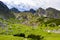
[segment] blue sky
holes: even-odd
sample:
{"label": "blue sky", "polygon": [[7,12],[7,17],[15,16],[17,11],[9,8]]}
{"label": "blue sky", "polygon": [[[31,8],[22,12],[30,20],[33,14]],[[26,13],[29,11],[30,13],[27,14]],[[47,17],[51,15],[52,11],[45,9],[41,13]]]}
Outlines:
{"label": "blue sky", "polygon": [[22,11],[32,9],[30,8],[37,9],[41,7],[45,9],[49,7],[50,7],[60,10],[60,0],[0,0],[1,1],[5,3],[9,8],[15,7],[19,10]]}

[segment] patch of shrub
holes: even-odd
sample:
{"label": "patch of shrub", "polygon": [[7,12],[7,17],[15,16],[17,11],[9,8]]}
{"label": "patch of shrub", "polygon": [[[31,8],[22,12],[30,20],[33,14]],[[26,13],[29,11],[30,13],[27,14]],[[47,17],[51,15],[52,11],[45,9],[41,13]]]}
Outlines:
{"label": "patch of shrub", "polygon": [[41,40],[45,37],[41,37],[41,35],[37,35],[31,34],[30,36],[29,34],[27,38],[32,38],[34,40]]}
{"label": "patch of shrub", "polygon": [[19,34],[15,34],[14,36],[23,37],[25,38],[25,34],[23,33]]}

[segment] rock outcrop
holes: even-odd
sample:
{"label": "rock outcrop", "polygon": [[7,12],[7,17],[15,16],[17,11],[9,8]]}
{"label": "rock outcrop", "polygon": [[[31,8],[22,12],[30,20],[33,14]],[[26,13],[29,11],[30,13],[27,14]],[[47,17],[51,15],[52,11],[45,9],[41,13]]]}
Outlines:
{"label": "rock outcrop", "polygon": [[42,8],[38,8],[40,9],[37,9],[36,14],[37,12],[38,16],[42,16],[46,15],[46,11]]}
{"label": "rock outcrop", "polygon": [[50,7],[51,8],[47,8],[46,11],[47,17],[51,18],[55,18],[60,19],[60,11]]}

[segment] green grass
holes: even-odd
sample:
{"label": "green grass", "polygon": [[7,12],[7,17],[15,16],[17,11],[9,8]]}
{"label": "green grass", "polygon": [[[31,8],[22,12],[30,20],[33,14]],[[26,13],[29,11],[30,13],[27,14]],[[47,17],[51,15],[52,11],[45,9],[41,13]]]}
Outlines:
{"label": "green grass", "polygon": [[60,34],[50,33],[52,34],[49,34],[45,36],[45,40],[60,40]]}
{"label": "green grass", "polygon": [[[40,25],[36,27],[24,25],[19,23],[19,21],[17,20],[13,20],[13,22],[10,20],[11,21],[7,20],[9,21],[4,20],[0,20],[1,22],[9,24],[7,26],[3,28],[1,26],[0,29],[0,40],[26,40],[24,39],[28,40],[32,40],[32,39],[20,37],[12,36],[15,34],[17,34],[24,33],[26,37],[31,34],[38,35],[40,35],[44,37],[44,39],[42,40],[60,40],[60,34],[55,33],[57,34],[53,33],[49,33],[43,30],[46,30],[46,28],[50,30],[57,29],[55,30],[60,29],[60,27],[56,26],[57,27],[48,27],[50,26],[46,27],[45,27],[44,23],[41,27]],[[15,21],[16,21],[16,22],[15,23]]]}
{"label": "green grass", "polygon": [[60,40],[60,37],[46,37],[46,40]]}
{"label": "green grass", "polygon": [[0,35],[0,40],[23,40],[25,38],[19,37],[15,37],[11,35]]}
{"label": "green grass", "polygon": [[[15,34],[18,34],[23,33],[27,36],[31,34],[44,36],[44,39],[47,40],[60,40],[60,34],[50,33],[43,31],[43,29],[44,31],[46,27],[40,27],[32,28],[32,27],[20,24],[12,24],[8,25],[3,31],[1,27],[0,30],[0,34],[1,32],[0,39],[1,40],[25,40],[25,38],[12,36]],[[8,29],[8,32],[6,32],[6,29]],[[12,33],[11,31],[12,29]],[[29,40],[28,38],[27,40]],[[41,30],[41,28],[42,28],[42,29]],[[51,29],[51,28],[50,27],[50,29]],[[55,29],[55,28],[54,27],[54,29]]]}

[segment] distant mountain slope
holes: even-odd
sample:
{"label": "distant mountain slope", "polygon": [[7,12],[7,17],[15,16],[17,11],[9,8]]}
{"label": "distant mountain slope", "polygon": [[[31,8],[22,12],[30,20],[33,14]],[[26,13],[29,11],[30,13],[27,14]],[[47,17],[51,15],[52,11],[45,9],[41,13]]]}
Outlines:
{"label": "distant mountain slope", "polygon": [[26,12],[31,12],[32,14],[37,12],[35,11],[37,10],[31,9],[27,11],[23,11]]}

